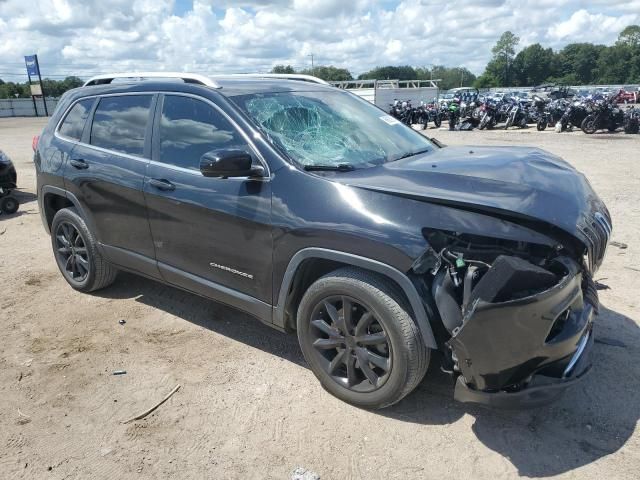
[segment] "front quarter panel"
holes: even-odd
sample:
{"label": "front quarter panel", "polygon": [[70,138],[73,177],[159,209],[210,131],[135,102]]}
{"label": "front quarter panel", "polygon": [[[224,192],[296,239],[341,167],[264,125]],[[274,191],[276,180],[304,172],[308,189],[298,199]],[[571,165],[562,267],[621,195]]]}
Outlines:
{"label": "front quarter panel", "polygon": [[325,177],[301,171],[293,167],[285,167],[272,174],[272,208],[274,247],[274,304],[278,297],[279,289],[285,271],[292,256],[303,248],[316,247],[344,252],[379,261],[404,273],[408,272],[414,262],[428,246],[423,234],[423,228],[434,228],[551,245],[556,243],[549,238],[524,227],[491,216],[413,199],[346,185],[332,181],[330,176]]}

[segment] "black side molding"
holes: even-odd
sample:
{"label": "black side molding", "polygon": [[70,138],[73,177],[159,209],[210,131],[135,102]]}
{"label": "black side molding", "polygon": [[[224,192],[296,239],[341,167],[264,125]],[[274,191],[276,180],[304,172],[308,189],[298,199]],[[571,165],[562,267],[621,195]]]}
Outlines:
{"label": "black side molding", "polygon": [[68,199],[78,211],[80,215],[86,222],[92,232],[96,232],[92,217],[86,214],[79,201],[71,192],[61,188],[49,185],[43,185],[38,195],[38,202],[42,221],[46,232],[50,235],[49,227],[46,219],[46,215],[44,207],[44,197],[48,194],[54,194]]}

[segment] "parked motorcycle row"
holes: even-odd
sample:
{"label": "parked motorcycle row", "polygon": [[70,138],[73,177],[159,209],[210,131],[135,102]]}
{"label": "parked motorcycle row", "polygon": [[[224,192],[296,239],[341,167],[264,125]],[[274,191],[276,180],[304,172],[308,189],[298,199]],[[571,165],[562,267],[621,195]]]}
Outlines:
{"label": "parked motorcycle row", "polygon": [[600,130],[615,132],[621,129],[626,133],[637,134],[640,128],[640,110],[633,107],[619,108],[617,96],[605,97],[562,98],[553,100],[536,95],[521,97],[513,96],[467,95],[439,102],[435,100],[429,103],[422,102],[418,107],[412,106],[410,101],[395,101],[390,106],[390,114],[407,125],[421,125],[422,130],[432,126],[439,128],[443,122],[447,122],[450,130],[494,129],[525,128],[534,124],[539,131],[552,127],[557,132],[572,131],[575,127],[587,134],[592,134]]}

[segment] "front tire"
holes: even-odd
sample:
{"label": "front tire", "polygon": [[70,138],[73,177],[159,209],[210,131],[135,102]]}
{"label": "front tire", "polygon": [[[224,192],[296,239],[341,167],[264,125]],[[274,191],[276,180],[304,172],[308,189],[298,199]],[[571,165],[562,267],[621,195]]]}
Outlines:
{"label": "front tire", "polygon": [[509,116],[506,122],[504,129],[507,130],[512,125],[513,121],[513,120],[512,116]]}
{"label": "front tire", "polygon": [[594,134],[597,130],[597,124],[596,117],[592,115],[587,115],[589,116],[585,117],[581,124],[581,127],[582,131],[586,134]]}
{"label": "front tire", "polygon": [[382,277],[366,271],[348,267],[337,270],[322,277],[311,285],[304,295],[299,306],[297,318],[297,334],[303,354],[313,372],[327,391],[344,401],[363,408],[377,409],[392,405],[400,400],[413,390],[425,376],[431,353],[424,343],[417,327],[403,302],[392,285]]}
{"label": "front tire", "polygon": [[65,208],[58,211],[54,217],[51,227],[51,236],[52,246],[56,262],[63,276],[72,288],[85,293],[105,288],[113,283],[117,274],[117,269],[107,262],[102,256],[97,247],[97,243],[87,226],[84,220],[77,212],[75,208]]}

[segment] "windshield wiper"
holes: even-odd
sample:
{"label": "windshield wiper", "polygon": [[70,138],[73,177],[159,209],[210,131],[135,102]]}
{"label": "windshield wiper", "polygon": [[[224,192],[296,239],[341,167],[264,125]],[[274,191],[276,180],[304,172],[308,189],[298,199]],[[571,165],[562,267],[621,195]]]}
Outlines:
{"label": "windshield wiper", "polygon": [[350,164],[339,164],[337,165],[305,165],[303,170],[310,171],[334,171],[345,172],[352,171],[356,168]]}
{"label": "windshield wiper", "polygon": [[418,151],[405,154],[390,161],[395,161],[406,158],[429,152],[433,149],[429,148],[428,148],[426,149],[420,150]]}

